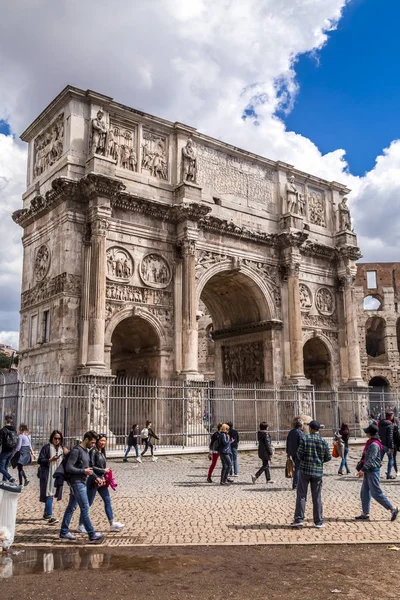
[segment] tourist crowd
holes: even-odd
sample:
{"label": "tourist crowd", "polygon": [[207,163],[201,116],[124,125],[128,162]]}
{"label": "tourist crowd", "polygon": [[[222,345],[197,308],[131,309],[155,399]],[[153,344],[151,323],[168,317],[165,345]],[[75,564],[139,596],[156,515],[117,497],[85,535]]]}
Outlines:
{"label": "tourist crowd", "polygon": [[[87,534],[90,543],[98,544],[103,541],[104,535],[95,531],[90,516],[90,509],[97,495],[102,499],[111,532],[119,531],[125,526],[114,519],[110,490],[117,487],[111,468],[107,466],[106,450],[107,435],[89,431],[84,434],[82,441],[71,449],[65,447],[62,433],[56,430],[51,433],[49,442],[42,447],[37,458],[40,495],[39,499],[44,505],[43,519],[52,527],[60,521],[53,516],[53,499],[60,500],[65,486],[69,487],[69,499],[62,521],[59,537],[63,540],[75,540],[76,536],[70,530],[71,519],[76,509],[80,509],[78,533]],[[318,421],[296,416],[287,437],[286,444],[287,463],[286,472],[292,479],[292,488],[297,492],[294,516],[291,528],[303,528],[308,490],[310,486],[313,505],[313,520],[316,528],[324,528],[322,494],[323,466],[333,458],[327,442],[319,433],[323,426]],[[382,418],[376,418],[371,413],[368,426],[364,429],[367,439],[361,458],[356,467],[357,476],[363,479],[360,493],[362,510],[355,520],[369,520],[371,499],[375,500],[390,512],[390,520],[395,521],[399,511],[384,494],[380,486],[380,473],[383,457],[388,456],[386,479],[393,479],[392,468],[397,473],[396,454],[400,447],[399,422],[393,411],[388,408]],[[0,434],[0,473],[8,484],[18,485],[8,470],[10,466],[17,469],[19,486],[30,484],[24,468],[35,460],[28,425],[20,424],[17,433],[11,416],[6,416]],[[238,458],[239,432],[235,429],[232,422],[218,424],[216,431],[211,435],[209,447],[210,465],[206,482],[213,483],[212,477],[219,458],[221,462],[220,486],[230,486],[239,475]],[[149,448],[153,462],[157,460],[154,454],[154,441],[159,439],[152,428],[152,422],[148,419],[142,431],[137,423],[132,426],[127,442],[127,447],[123,461],[127,462],[132,447],[139,464]],[[251,478],[253,485],[264,472],[267,485],[271,485],[270,465],[274,450],[267,422],[261,421],[257,435],[258,450],[261,466]],[[334,433],[334,455],[341,459],[338,475],[350,474],[348,459],[350,430],[347,423],[342,423],[340,429]],[[139,452],[139,443],[144,445],[143,452]]]}

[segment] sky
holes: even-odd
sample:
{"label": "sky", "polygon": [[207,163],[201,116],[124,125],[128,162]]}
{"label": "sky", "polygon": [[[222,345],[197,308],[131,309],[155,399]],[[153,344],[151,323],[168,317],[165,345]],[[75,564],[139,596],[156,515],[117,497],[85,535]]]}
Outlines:
{"label": "sky", "polygon": [[26,145],[19,140],[20,133],[68,83],[84,89],[94,89],[136,109],[194,126],[204,133],[275,160],[281,160],[325,179],[339,181],[351,188],[350,206],[364,261],[399,261],[400,135],[398,62],[400,3],[396,0],[237,0],[124,0],[20,0],[14,3],[0,0],[0,236],[3,242],[0,258],[0,341],[18,346],[18,334],[22,253],[21,240],[22,230],[11,221],[11,213],[20,207],[26,179]]}

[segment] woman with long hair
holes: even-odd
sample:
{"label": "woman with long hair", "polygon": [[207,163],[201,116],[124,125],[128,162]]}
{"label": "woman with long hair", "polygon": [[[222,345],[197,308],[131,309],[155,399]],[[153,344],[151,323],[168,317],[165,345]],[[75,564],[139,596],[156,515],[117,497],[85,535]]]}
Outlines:
{"label": "woman with long hair", "polygon": [[[104,478],[105,474],[109,473],[111,469],[107,468],[105,447],[107,443],[107,434],[99,434],[95,445],[90,451],[90,466],[93,470],[93,475],[88,478],[87,483],[87,494],[90,507],[95,499],[97,491],[103,500],[105,510],[109,523],[111,532],[118,531],[122,529],[125,525],[114,520],[110,494]],[[83,524],[81,522],[77,530],[80,533],[87,533]]]}
{"label": "woman with long hair", "polygon": [[19,485],[28,486],[29,481],[23,467],[29,465],[35,457],[34,456],[31,444],[31,437],[29,433],[28,426],[25,424],[20,424],[19,428],[18,443],[14,451],[14,454],[11,463],[14,468],[17,467],[18,471]]}
{"label": "woman with long hair", "polygon": [[347,457],[349,452],[349,438],[350,434],[349,427],[346,423],[342,423],[338,433],[341,437],[344,447],[343,455],[340,466],[338,472],[339,475],[343,475],[343,469],[345,468],[348,475],[350,472],[347,461]]}
{"label": "woman with long hair", "polygon": [[56,470],[61,463],[64,455],[69,451],[64,446],[63,434],[59,430],[55,430],[50,434],[49,443],[45,444],[40,451],[38,459],[39,470],[38,473],[40,489],[40,502],[45,503],[43,517],[49,525],[55,525],[59,520],[53,517],[53,499],[61,500],[62,490],[61,488],[56,489],[53,476]]}

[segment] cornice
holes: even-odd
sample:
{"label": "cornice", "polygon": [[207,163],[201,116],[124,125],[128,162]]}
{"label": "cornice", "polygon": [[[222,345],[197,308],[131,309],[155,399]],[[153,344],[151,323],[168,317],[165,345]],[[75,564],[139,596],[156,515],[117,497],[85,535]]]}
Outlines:
{"label": "cornice", "polygon": [[235,336],[245,335],[251,333],[267,331],[272,330],[281,330],[283,326],[283,322],[277,319],[271,319],[273,320],[268,320],[239,326],[225,329],[218,330],[214,331],[213,335],[213,339],[216,340],[228,338]]}
{"label": "cornice", "polygon": [[305,256],[308,256],[314,258],[316,257],[326,259],[333,260],[337,260],[338,256],[338,252],[337,248],[316,242],[317,241],[306,240],[304,244],[300,248],[300,253]]}
{"label": "cornice", "polygon": [[278,243],[278,234],[259,231],[245,227],[238,226],[232,221],[225,220],[212,215],[208,215],[199,221],[199,228],[210,232],[227,235],[235,237],[247,239],[261,243],[270,246],[277,247]]}

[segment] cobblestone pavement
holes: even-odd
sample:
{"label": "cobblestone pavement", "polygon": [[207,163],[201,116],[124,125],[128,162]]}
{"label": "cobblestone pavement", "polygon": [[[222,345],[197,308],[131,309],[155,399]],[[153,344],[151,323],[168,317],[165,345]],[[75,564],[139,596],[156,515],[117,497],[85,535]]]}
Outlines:
{"label": "cobblestone pavement", "polygon": [[[121,460],[109,461],[118,483],[117,492],[111,492],[115,518],[127,525],[121,533],[108,533],[105,544],[111,546],[208,544],[296,544],[319,543],[400,543],[400,518],[394,523],[389,522],[389,513],[373,502],[370,522],[354,522],[354,516],[360,513],[359,491],[361,483],[353,475],[341,476],[337,474],[339,462],[335,458],[327,465],[323,485],[324,510],[326,529],[316,530],[313,526],[311,497],[308,501],[305,528],[293,531],[287,526],[293,519],[295,493],[291,489],[291,482],[284,477],[284,453],[277,454],[273,460],[271,474],[274,483],[267,486],[262,476],[254,486],[250,477],[260,465],[256,453],[240,453],[239,458],[239,476],[231,486],[219,486],[220,462],[214,473],[214,484],[207,484],[206,479],[209,462],[206,455],[161,457],[156,464],[145,458],[143,465],[137,465],[132,458],[128,464]],[[15,544],[38,545],[61,544],[58,538],[59,528],[48,526],[41,518],[44,505],[39,503],[38,483],[35,467],[27,467],[31,482],[19,499]],[[97,497],[91,511],[93,523],[99,531],[107,532],[107,523],[101,499]],[[400,479],[388,482],[382,480],[383,489],[393,503],[400,506]],[[68,496],[67,492],[62,502],[55,503],[55,516],[61,519]],[[350,465],[353,473],[361,448],[350,449]],[[72,530],[77,526],[78,510],[72,520]],[[79,535],[77,544],[84,544],[87,537]]]}

